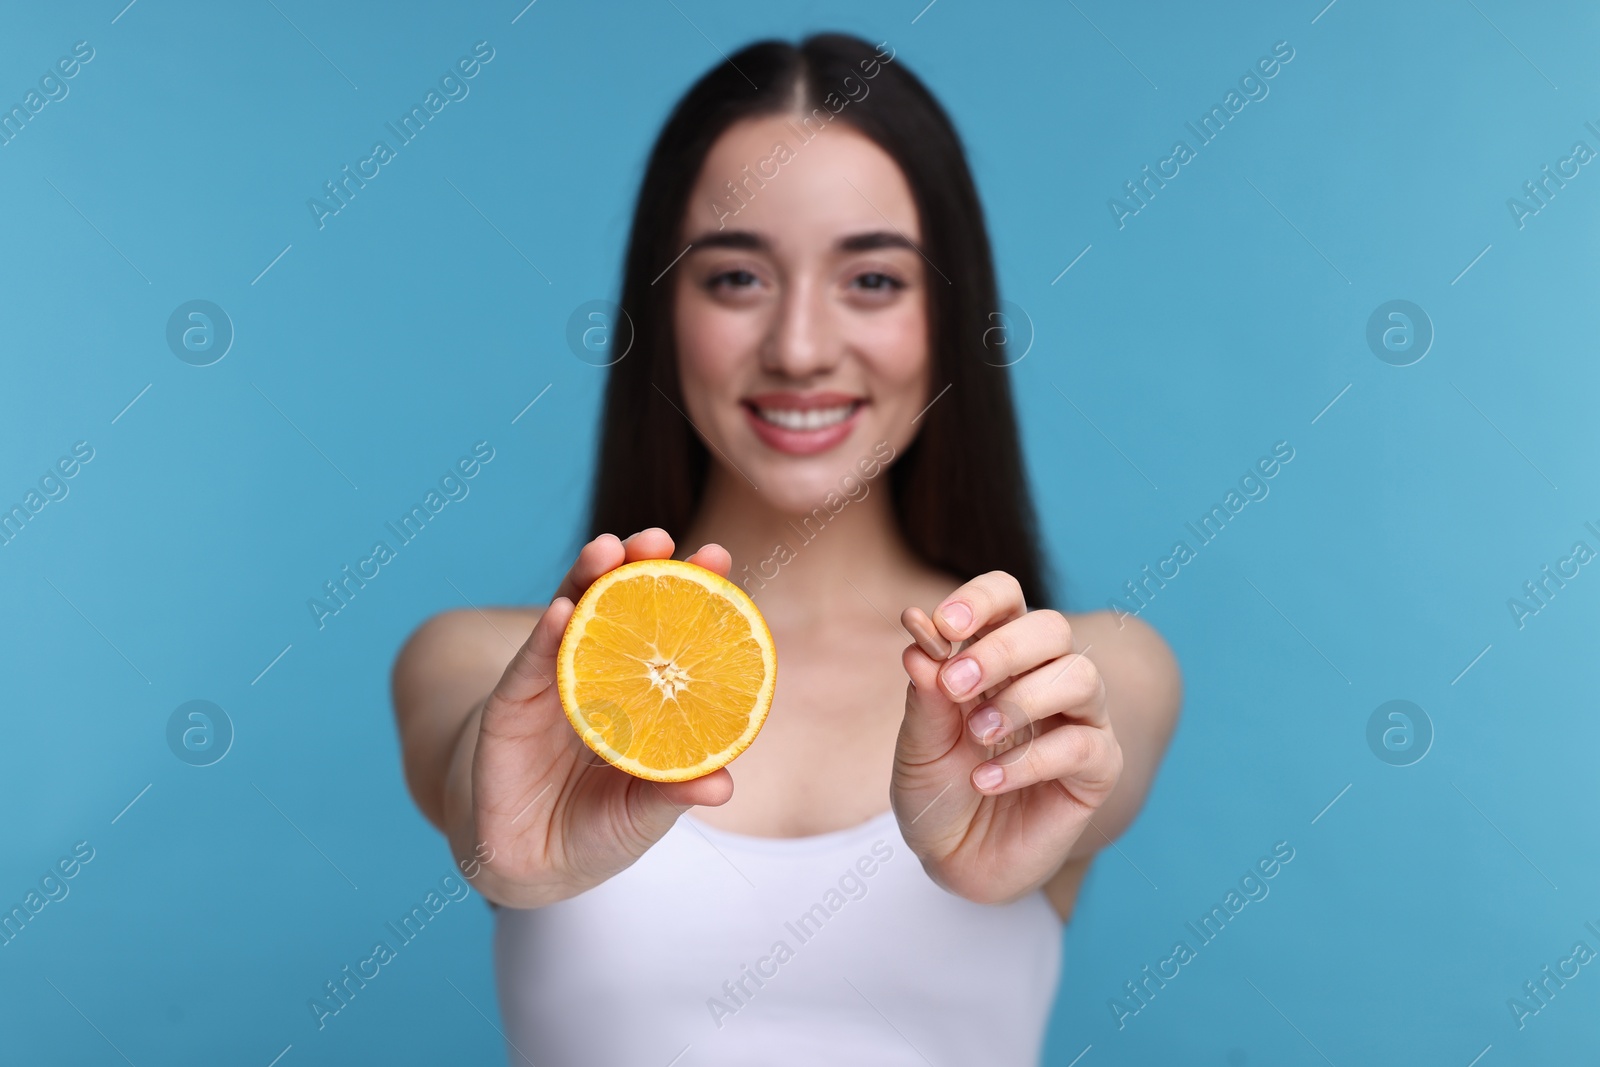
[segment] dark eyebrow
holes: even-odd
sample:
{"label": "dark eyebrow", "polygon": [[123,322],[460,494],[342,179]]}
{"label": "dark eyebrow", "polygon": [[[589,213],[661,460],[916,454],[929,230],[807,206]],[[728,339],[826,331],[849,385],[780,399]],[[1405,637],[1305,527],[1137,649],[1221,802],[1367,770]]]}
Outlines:
{"label": "dark eyebrow", "polygon": [[870,251],[887,248],[900,248],[911,251],[920,251],[911,241],[898,232],[875,231],[853,235],[842,239],[838,243],[838,247],[841,251],[850,252]]}
{"label": "dark eyebrow", "polygon": [[729,230],[725,231],[709,231],[694,238],[690,243],[691,248],[725,248],[754,251],[770,251],[770,246],[766,239],[750,231]]}
{"label": "dark eyebrow", "polygon": [[[724,248],[764,252],[770,251],[771,246],[765,238],[755,232],[736,230],[709,231],[695,238],[690,244],[696,248]],[[839,240],[836,244],[837,250],[848,253],[870,251],[887,248],[900,248],[921,253],[916,245],[899,233],[887,231],[874,231],[850,235]]]}

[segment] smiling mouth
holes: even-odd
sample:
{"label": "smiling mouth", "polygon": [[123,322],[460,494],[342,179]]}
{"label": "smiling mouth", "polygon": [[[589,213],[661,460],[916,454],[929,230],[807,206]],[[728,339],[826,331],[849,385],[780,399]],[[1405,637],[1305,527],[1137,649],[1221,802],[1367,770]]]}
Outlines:
{"label": "smiling mouth", "polygon": [[858,400],[828,407],[804,409],[777,407],[764,407],[748,402],[746,406],[762,421],[778,428],[794,432],[803,432],[823,430],[845,422],[865,401]]}

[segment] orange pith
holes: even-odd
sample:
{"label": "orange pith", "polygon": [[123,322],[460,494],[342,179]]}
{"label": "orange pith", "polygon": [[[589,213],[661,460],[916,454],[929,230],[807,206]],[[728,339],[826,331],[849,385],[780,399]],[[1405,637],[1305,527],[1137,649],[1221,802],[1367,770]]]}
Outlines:
{"label": "orange pith", "polygon": [[776,679],[776,650],[767,626],[749,596],[727,579],[696,565],[676,560],[644,560],[622,565],[597,579],[580,599],[564,633],[557,657],[557,682],[563,710],[585,744],[611,764],[639,777],[657,781],[681,781],[705,775],[727,764],[752,743],[770,708]]}

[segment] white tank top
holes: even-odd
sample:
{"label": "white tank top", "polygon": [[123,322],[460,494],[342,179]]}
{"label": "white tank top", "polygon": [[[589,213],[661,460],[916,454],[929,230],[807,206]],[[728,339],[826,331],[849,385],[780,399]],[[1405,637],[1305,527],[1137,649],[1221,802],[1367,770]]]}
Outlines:
{"label": "white tank top", "polygon": [[1063,927],[1041,889],[1005,906],[974,903],[936,886],[905,843],[892,810],[852,828],[800,838],[764,838],[716,829],[687,814],[632,866],[590,891],[536,910],[496,907],[495,962],[509,1062],[520,1067],[791,1065],[842,1062],[911,1067],[948,1064],[1035,1067],[1060,974]]}

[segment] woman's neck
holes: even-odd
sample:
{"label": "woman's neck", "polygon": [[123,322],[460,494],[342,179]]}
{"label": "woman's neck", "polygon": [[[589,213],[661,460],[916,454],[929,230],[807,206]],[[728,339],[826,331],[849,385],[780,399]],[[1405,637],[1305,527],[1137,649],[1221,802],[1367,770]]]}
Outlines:
{"label": "woman's neck", "polygon": [[811,510],[795,513],[775,507],[749,484],[713,463],[699,510],[678,549],[683,556],[713,541],[728,550],[733,560],[729,578],[750,594],[773,625],[810,626],[841,613],[877,612],[894,626],[908,596],[915,597],[937,574],[917,558],[901,534],[892,506],[887,476],[861,482],[853,497],[835,492]]}

